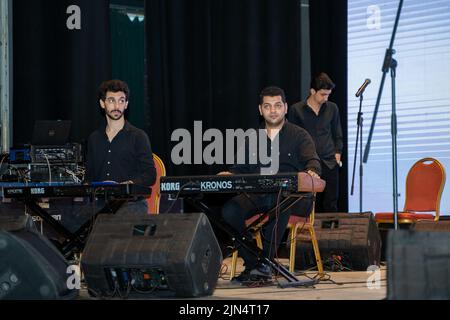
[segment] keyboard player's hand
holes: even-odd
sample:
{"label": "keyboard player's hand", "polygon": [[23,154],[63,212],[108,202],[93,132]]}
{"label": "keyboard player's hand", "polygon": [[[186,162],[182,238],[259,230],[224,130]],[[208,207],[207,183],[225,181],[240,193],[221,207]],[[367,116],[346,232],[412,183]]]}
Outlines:
{"label": "keyboard player's hand", "polygon": [[308,170],[307,173],[314,178],[316,178],[320,179],[320,176],[315,172],[311,170]]}
{"label": "keyboard player's hand", "polygon": [[227,171],[223,171],[225,172],[221,172],[216,175],[222,176],[231,175],[232,175],[232,173]]}
{"label": "keyboard player's hand", "polygon": [[127,180],[129,181],[124,181],[119,184],[133,184],[135,183],[131,180]]}

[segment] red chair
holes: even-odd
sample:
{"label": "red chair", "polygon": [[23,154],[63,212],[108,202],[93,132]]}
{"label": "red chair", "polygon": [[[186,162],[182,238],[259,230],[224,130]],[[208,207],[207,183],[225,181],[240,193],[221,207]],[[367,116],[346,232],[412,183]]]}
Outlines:
{"label": "red chair", "polygon": [[[418,161],[412,166],[407,175],[406,182],[406,197],[403,211],[398,212],[398,224],[411,224],[419,220],[431,220],[438,221],[441,196],[445,183],[445,171],[441,163],[437,160],[433,158],[423,158]],[[394,224],[394,213],[382,213],[376,213],[375,218],[377,224]]]}
{"label": "red chair", "polygon": [[153,154],[153,158],[156,171],[156,181],[152,188],[151,196],[147,199],[148,209],[148,213],[151,214],[159,214],[160,194],[160,178],[161,176],[165,176],[166,174],[165,166],[162,160],[155,154]]}

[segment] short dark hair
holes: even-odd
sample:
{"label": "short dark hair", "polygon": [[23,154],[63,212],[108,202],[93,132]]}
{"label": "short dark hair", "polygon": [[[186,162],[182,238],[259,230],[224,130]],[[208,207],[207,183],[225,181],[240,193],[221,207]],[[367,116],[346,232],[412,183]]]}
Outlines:
{"label": "short dark hair", "polygon": [[284,92],[283,89],[280,88],[275,86],[270,86],[263,89],[260,94],[260,106],[263,102],[263,98],[268,96],[270,97],[281,96],[283,103],[286,103],[286,97]]}
{"label": "short dark hair", "polygon": [[107,92],[124,92],[127,101],[128,101],[130,93],[129,87],[128,86],[124,81],[118,80],[107,80],[102,83],[98,89],[97,96],[98,94],[98,100],[100,100],[105,101]]}
{"label": "short dark hair", "polygon": [[331,90],[335,88],[335,85],[331,79],[326,73],[322,72],[312,78],[310,86],[310,88],[315,90],[316,91],[323,89],[327,90]]}

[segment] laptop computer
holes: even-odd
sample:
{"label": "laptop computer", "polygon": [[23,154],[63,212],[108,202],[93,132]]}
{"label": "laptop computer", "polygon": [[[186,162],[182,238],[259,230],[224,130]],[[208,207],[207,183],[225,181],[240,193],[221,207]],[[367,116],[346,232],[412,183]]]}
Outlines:
{"label": "laptop computer", "polygon": [[32,145],[42,146],[59,145],[64,145],[68,143],[69,133],[70,135],[71,121],[69,120],[39,120],[35,122],[33,133],[32,141]]}

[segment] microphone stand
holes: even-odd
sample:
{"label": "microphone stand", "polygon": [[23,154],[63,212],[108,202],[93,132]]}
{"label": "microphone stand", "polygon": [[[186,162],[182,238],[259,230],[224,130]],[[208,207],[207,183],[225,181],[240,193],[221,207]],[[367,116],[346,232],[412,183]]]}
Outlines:
{"label": "microphone stand", "polygon": [[392,146],[392,160],[393,182],[393,196],[394,218],[394,222],[395,230],[399,229],[398,228],[398,201],[399,193],[398,195],[397,163],[397,127],[396,104],[396,88],[395,86],[397,61],[392,57],[390,67],[391,72],[392,92],[392,109],[391,124]]}
{"label": "microphone stand", "polygon": [[363,161],[362,163],[363,155],[362,151],[363,149],[362,145],[363,137],[362,139],[363,131],[363,116],[362,110],[363,92],[360,95],[360,100],[359,111],[357,117],[357,133],[356,137],[355,150],[353,166],[352,182],[351,189],[351,195],[355,194],[354,193],[354,183],[355,179],[356,163],[358,147],[358,141],[360,146],[359,151],[360,151],[359,164],[359,213],[362,214],[362,210],[363,179]]}
{"label": "microphone stand", "polygon": [[367,163],[371,142],[381,98],[387,72],[391,69],[392,86],[392,109],[391,124],[392,146],[392,157],[393,179],[393,199],[394,227],[396,231],[398,228],[398,200],[397,171],[397,127],[395,89],[395,83],[397,62],[392,57],[395,52],[393,45],[398,25],[403,3],[403,0],[400,0],[389,47],[386,51],[382,71],[383,72],[378,95],[375,107],[371,126],[364,154],[363,162]]}

